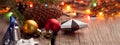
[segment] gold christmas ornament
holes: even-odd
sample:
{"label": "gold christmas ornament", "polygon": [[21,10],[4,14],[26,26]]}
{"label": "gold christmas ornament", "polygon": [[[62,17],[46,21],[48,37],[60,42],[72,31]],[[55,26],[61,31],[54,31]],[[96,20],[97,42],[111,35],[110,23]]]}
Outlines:
{"label": "gold christmas ornament", "polygon": [[23,26],[23,32],[27,34],[32,34],[36,32],[38,28],[38,24],[33,20],[26,20]]}

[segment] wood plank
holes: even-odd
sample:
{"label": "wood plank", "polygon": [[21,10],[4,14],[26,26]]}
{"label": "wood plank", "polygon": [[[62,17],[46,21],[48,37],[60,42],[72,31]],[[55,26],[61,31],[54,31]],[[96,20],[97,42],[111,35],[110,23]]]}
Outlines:
{"label": "wood plank", "polygon": [[0,44],[4,36],[7,31],[8,28],[10,24],[9,25],[8,20],[3,17],[5,16],[0,16],[0,38],[1,36],[0,40]]}
{"label": "wood plank", "polygon": [[[101,18],[97,17],[97,18],[93,20],[89,19],[88,21],[87,17],[83,17],[85,18],[74,18],[81,21],[89,23],[88,24],[88,26],[84,28],[78,29],[80,30],[75,31],[75,33],[69,34],[63,34],[65,33],[61,30],[59,31],[57,36],[56,39],[55,44],[58,45],[119,45],[120,43],[119,44],[120,40],[120,19],[119,21],[120,17],[116,17],[112,19],[111,18],[105,19],[106,18]],[[38,37],[40,38],[35,38],[35,40],[39,42],[39,45],[48,45],[51,43],[48,41],[51,41],[44,38]],[[60,22],[61,22],[71,19],[65,16],[63,16],[58,19]]]}
{"label": "wood plank", "polygon": [[[82,18],[84,19],[77,18],[79,19],[75,18],[78,20],[83,21],[88,23],[88,27],[87,27],[83,29],[81,29],[75,32],[76,34],[76,32],[79,33],[74,35],[78,35],[73,37],[66,36],[62,34],[60,34],[58,35],[56,43],[58,43],[55,45],[119,45],[120,43],[119,44],[120,40],[119,41],[120,37],[120,27],[119,29],[120,25],[120,22],[119,24],[120,20],[119,21],[120,17],[116,17],[112,19],[111,18],[105,19],[106,18],[102,19],[101,19],[97,17],[96,20],[87,20],[87,18]],[[70,42],[70,41],[74,41],[75,42]],[[71,44],[68,43],[69,41],[70,43]],[[65,20],[64,18],[63,20]],[[75,39],[76,38],[78,39]]]}

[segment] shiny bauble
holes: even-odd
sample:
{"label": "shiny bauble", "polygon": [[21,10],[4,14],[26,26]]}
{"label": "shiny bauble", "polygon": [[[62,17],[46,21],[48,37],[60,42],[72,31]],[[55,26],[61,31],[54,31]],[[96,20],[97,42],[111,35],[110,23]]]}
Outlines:
{"label": "shiny bauble", "polygon": [[37,31],[38,27],[38,24],[33,20],[26,20],[23,26],[23,32],[26,34],[33,34]]}
{"label": "shiny bauble", "polygon": [[60,27],[60,22],[57,20],[53,18],[52,18],[48,20],[45,26],[45,29],[48,30],[53,30],[51,31],[55,32],[59,31]]}

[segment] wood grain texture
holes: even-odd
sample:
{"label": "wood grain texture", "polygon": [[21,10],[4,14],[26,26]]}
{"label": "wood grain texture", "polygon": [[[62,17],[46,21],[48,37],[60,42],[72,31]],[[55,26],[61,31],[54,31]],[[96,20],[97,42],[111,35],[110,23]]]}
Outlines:
{"label": "wood grain texture", "polygon": [[78,20],[88,23],[88,27],[83,28],[78,30],[79,31],[75,31],[72,35],[72,32],[71,34],[67,34],[67,35],[63,33],[65,32],[60,31],[56,39],[56,45],[119,45],[120,43],[119,44],[120,40],[120,17],[116,16],[114,17],[107,17],[109,18],[97,17],[96,19],[92,18],[91,19],[87,19],[87,17],[81,18],[76,18],[74,19]]}
{"label": "wood grain texture", "polygon": [[[64,33],[62,30],[59,31],[57,37],[56,38],[55,45],[119,45],[120,43],[120,16],[110,17],[105,17],[107,18],[101,17],[92,18],[88,19],[86,15],[85,17],[81,18],[81,17],[74,18],[75,19],[78,20],[88,23],[88,26],[84,28],[82,28],[78,30],[73,33],[69,33],[67,35],[65,31]],[[49,45],[50,44],[50,40],[43,38],[39,37],[41,38],[35,38],[35,40],[39,42],[39,45]],[[65,17],[67,16],[61,16],[58,20],[61,22],[63,22],[70,19],[74,19],[73,18]]]}
{"label": "wood grain texture", "polygon": [[0,41],[1,42],[5,34],[6,33],[9,26],[10,25],[8,20],[3,16],[0,16],[0,38],[1,36]]}

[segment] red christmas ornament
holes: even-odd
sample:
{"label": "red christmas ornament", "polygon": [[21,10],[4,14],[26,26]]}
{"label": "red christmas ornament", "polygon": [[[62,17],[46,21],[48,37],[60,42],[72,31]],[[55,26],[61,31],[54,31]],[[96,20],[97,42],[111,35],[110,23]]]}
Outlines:
{"label": "red christmas ornament", "polygon": [[57,20],[53,18],[52,18],[48,20],[45,26],[45,29],[48,30],[53,30],[51,31],[55,32],[59,31],[60,27],[60,22]]}

